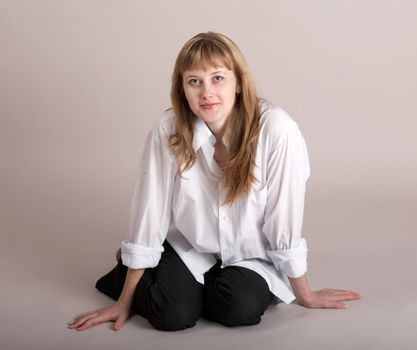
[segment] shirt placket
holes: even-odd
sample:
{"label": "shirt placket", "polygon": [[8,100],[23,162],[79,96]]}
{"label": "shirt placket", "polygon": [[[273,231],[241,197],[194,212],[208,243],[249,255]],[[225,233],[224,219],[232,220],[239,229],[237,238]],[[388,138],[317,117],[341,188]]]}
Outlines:
{"label": "shirt placket", "polygon": [[232,222],[229,211],[229,205],[222,205],[225,199],[225,195],[224,191],[219,183],[218,187],[219,199],[218,207],[219,205],[219,237],[220,253],[220,257],[222,261],[222,267],[226,266],[230,259],[231,246],[229,242],[230,240],[230,234],[232,231]]}
{"label": "shirt placket", "polygon": [[[223,205],[225,198],[225,191],[221,185],[219,181],[217,186],[218,192],[218,231],[219,255],[222,262],[222,267],[224,267],[227,262],[230,261],[230,255],[231,249],[229,241],[230,241],[230,234],[232,231],[232,222],[229,211],[229,205]],[[210,170],[218,179],[221,177],[222,173],[221,169],[217,164],[214,159],[214,150],[215,140],[214,136],[207,141],[209,142],[202,145],[202,150]]]}

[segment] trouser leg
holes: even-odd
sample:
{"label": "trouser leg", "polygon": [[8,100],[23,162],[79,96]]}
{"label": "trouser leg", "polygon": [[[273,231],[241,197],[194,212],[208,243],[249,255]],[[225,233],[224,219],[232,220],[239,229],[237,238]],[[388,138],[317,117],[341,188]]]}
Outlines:
{"label": "trouser leg", "polygon": [[230,266],[223,269],[220,266],[220,261],[214,267],[205,274],[205,283],[203,292],[204,310],[204,316],[209,319],[223,324],[229,326],[254,325],[259,323],[264,312],[274,299],[265,280],[257,273],[249,269],[238,266]]}
{"label": "trouser leg", "polygon": [[[165,241],[164,246],[165,250],[162,254],[160,262],[155,268],[150,269],[146,269],[137,286],[135,292],[132,307],[132,311],[141,315],[147,319],[157,329],[171,331],[183,329],[194,326],[202,312],[202,296],[203,286],[196,281],[188,269],[169,244]],[[113,299],[117,300],[122,291],[127,271],[127,267],[123,265],[120,261],[117,266],[110,272],[97,281],[96,288]]]}

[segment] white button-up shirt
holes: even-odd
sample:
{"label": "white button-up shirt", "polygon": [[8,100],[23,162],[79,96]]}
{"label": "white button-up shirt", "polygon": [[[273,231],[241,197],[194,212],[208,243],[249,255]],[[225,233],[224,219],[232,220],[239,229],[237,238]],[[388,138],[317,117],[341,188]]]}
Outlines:
{"label": "white button-up shirt", "polygon": [[255,160],[254,174],[258,180],[247,195],[241,195],[230,205],[224,205],[225,190],[218,184],[222,171],[213,157],[216,138],[204,122],[196,116],[193,142],[196,158],[194,165],[181,176],[177,175],[178,165],[167,139],[175,130],[174,112],[169,110],[154,124],[146,140],[140,162],[132,199],[128,237],[121,245],[123,264],[134,269],[155,267],[160,259],[165,238],[169,242],[199,283],[204,284],[204,274],[220,259],[223,267],[232,266],[241,266],[255,271],[265,279],[271,292],[283,301],[289,303],[295,299],[287,277],[299,277],[307,271],[307,248],[305,239],[301,237],[306,182],[310,174],[309,157],[304,139],[295,121],[282,109],[261,100],[260,130]]}

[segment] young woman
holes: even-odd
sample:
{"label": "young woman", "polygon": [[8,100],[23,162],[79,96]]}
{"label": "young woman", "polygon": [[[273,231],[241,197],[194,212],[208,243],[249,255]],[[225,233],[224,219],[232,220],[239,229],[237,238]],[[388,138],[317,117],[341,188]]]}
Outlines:
{"label": "young woman", "polygon": [[70,329],[83,330],[101,322],[114,321],[113,329],[118,331],[133,312],[142,315],[157,329],[171,331],[192,327],[201,316],[228,326],[251,325],[259,324],[266,307],[281,300],[287,304],[296,299],[298,304],[310,308],[347,308],[345,301],[358,299],[359,295],[353,291],[326,289],[314,292],[309,289],[306,274],[306,241],[301,236],[306,181],[310,174],[309,159],[304,139],[295,121],[283,110],[257,97],[255,87],[245,60],[235,43],[224,35],[210,32],[198,34],[187,42],[178,54],[172,78],[171,97],[173,107],[164,113],[148,134],[141,159],[132,200],[128,239],[122,242],[117,267],[97,281],[96,288],[116,301],[113,305],[78,316],[68,325]]}

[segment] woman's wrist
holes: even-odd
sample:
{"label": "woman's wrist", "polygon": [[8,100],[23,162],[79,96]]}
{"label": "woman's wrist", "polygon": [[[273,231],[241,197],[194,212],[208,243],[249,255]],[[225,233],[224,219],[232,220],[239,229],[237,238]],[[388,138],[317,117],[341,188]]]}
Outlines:
{"label": "woman's wrist", "polygon": [[310,291],[302,294],[294,293],[296,297],[297,302],[301,305],[304,306],[309,307],[312,305],[312,301],[313,297],[314,296],[312,291]]}
{"label": "woman's wrist", "polygon": [[314,295],[309,286],[306,274],[303,275],[299,277],[295,278],[288,277],[295,296],[298,302],[304,306],[308,306],[311,302],[312,299]]}
{"label": "woman's wrist", "polygon": [[130,308],[132,304],[132,300],[133,298],[129,300],[130,299],[120,297],[117,301],[116,304],[117,304],[124,309],[130,309]]}

